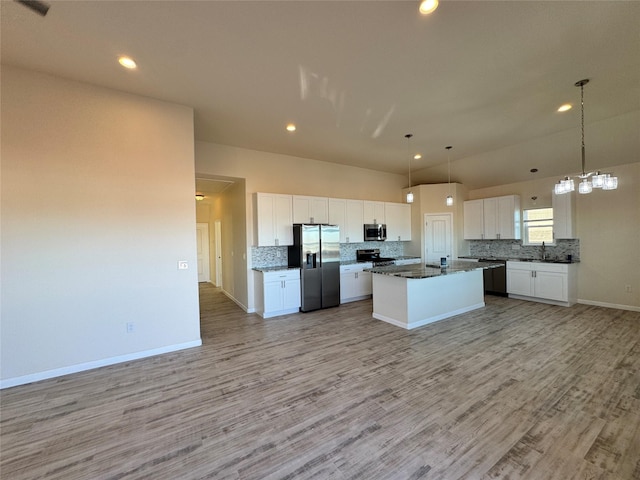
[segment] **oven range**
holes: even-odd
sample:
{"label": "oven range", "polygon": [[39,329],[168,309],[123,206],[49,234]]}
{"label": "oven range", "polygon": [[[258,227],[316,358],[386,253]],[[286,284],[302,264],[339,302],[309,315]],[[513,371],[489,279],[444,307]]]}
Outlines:
{"label": "oven range", "polygon": [[381,257],[379,249],[360,249],[356,251],[356,260],[363,262],[372,262],[376,266],[382,266],[395,265],[395,258]]}

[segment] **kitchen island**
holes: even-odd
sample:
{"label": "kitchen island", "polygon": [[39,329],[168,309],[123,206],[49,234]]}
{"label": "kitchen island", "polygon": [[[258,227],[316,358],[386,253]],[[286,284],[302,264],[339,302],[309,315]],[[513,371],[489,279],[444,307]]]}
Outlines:
{"label": "kitchen island", "polygon": [[406,329],[411,329],[473,310],[484,306],[483,270],[487,268],[496,268],[502,264],[487,262],[452,261],[446,269],[436,265],[398,265],[372,268],[373,298],[373,317]]}

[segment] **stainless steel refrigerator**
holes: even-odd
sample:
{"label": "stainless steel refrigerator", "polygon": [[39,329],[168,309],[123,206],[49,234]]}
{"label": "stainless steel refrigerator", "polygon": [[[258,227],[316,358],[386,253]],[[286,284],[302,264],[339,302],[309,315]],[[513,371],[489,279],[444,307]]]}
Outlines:
{"label": "stainless steel refrigerator", "polygon": [[294,245],[288,247],[288,263],[290,267],[301,267],[301,311],[305,312],[340,305],[340,265],[339,226],[335,225],[315,224],[293,224]]}

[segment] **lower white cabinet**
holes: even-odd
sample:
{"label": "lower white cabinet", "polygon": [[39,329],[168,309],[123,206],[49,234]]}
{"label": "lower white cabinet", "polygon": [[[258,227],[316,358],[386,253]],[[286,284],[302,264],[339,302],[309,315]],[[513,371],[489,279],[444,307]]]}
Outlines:
{"label": "lower white cabinet", "polygon": [[507,261],[507,291],[510,297],[568,306],[575,304],[577,300],[576,270],[574,264],[558,264],[542,262],[529,262]]}
{"label": "lower white cabinet", "polygon": [[257,272],[256,292],[257,296],[256,307],[257,313],[266,318],[298,312],[301,305],[301,296],[300,269],[288,269],[286,270],[280,270],[264,272]]}
{"label": "lower white cabinet", "polygon": [[340,266],[340,303],[346,303],[370,298],[372,294],[372,276],[371,272],[365,272],[364,269],[373,267],[371,263],[359,263],[357,264]]}

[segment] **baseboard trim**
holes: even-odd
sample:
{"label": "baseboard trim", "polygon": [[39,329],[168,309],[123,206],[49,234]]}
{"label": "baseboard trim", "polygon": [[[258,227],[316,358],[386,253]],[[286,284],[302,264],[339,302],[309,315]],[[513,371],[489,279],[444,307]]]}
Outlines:
{"label": "baseboard trim", "polygon": [[256,309],[248,309],[248,307],[243,304],[227,291],[223,289],[222,291],[225,296],[226,296],[242,309],[244,311],[247,313],[254,313]]}
{"label": "baseboard trim", "polygon": [[616,309],[640,312],[640,307],[636,306],[609,303],[607,302],[602,302],[580,299],[578,299],[577,303],[588,305],[597,306]]}
{"label": "baseboard trim", "polygon": [[372,314],[373,318],[380,320],[405,329],[409,330],[442,320],[474,310],[485,307],[485,302],[478,303],[449,312],[418,320],[407,324],[402,321],[383,315],[375,313]]}
{"label": "baseboard trim", "polygon": [[202,339],[196,341],[181,343],[144,351],[83,363],[36,373],[7,379],[0,381],[0,389],[3,389],[26,384],[48,379],[85,371],[102,367],[158,355],[200,346],[202,345]]}

